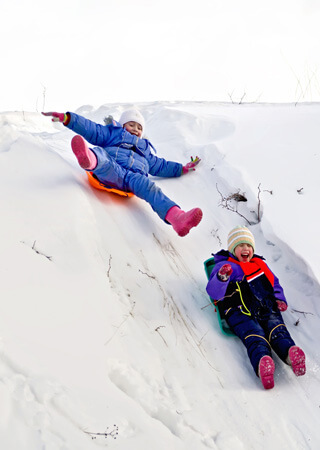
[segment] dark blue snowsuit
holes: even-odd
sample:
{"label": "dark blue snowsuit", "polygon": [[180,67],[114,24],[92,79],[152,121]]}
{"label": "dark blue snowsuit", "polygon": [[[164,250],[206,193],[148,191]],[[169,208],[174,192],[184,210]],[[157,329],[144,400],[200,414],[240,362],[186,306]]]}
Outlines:
{"label": "dark blue snowsuit", "polygon": [[120,124],[114,121],[108,125],[97,124],[81,116],[69,112],[70,120],[66,126],[83,137],[93,146],[92,150],[97,158],[97,167],[91,172],[106,186],[132,192],[137,196],[148,202],[161,219],[165,220],[166,215],[170,208],[178,205],[166,196],[156,184],[148,178],[148,174],[161,177],[178,177],[182,175],[182,164],[166,160],[158,157],[152,153],[153,147],[147,139],[141,139],[122,128]]}
{"label": "dark blue snowsuit", "polygon": [[[265,263],[263,258],[257,255],[253,256],[264,269],[250,276],[245,275],[240,265],[232,253],[222,250],[213,256],[216,263],[211,274],[207,287],[208,295],[219,304],[219,308],[232,331],[238,336],[247,348],[248,355],[254,370],[258,375],[258,367],[260,359],[265,355],[271,356],[271,348],[285,363],[289,348],[295,344],[290,335],[284,323],[281,313],[278,309],[276,300],[286,301],[283,290],[278,279],[271,271]],[[220,268],[226,263],[230,264],[233,270],[230,279],[225,282],[221,281],[217,275]],[[246,272],[250,273],[250,262],[246,262]],[[256,266],[252,266],[255,271]]]}

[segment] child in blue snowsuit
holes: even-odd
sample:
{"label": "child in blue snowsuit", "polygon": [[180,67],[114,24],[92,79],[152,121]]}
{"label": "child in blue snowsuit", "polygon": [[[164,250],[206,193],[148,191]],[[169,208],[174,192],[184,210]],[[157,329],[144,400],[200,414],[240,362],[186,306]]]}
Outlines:
{"label": "child in blue snowsuit", "polygon": [[[81,167],[86,170],[91,172],[100,182],[108,187],[115,188],[132,193],[148,202],[161,219],[171,224],[180,237],[189,233],[190,229],[198,225],[202,218],[202,212],[200,208],[195,208],[187,212],[182,211],[176,203],[167,197],[155,183],[148,178],[148,174],[160,177],[179,177],[194,169],[201,160],[197,157],[185,165],[157,157],[153,152],[154,148],[147,139],[142,139],[144,128],[144,118],[138,110],[130,109],[123,112],[118,123],[114,119],[107,125],[97,124],[83,117],[71,112],[63,113],[50,112],[43,115],[54,117],[52,121],[59,121],[77,134],[72,140],[71,145]],[[90,150],[86,141],[93,146]]]}
{"label": "child in blue snowsuit", "polygon": [[293,372],[298,376],[305,374],[305,356],[303,351],[295,345],[284,323],[281,312],[287,310],[287,302],[282,288],[277,277],[271,271],[265,262],[263,257],[254,254],[255,243],[253,235],[247,227],[236,227],[228,234],[228,251],[222,250],[214,255],[215,265],[207,285],[207,292],[214,301],[234,334],[239,337],[246,347],[249,358],[255,372],[260,378],[265,389],[271,389],[274,385],[274,363],[270,353],[272,348],[282,361],[292,366]]}

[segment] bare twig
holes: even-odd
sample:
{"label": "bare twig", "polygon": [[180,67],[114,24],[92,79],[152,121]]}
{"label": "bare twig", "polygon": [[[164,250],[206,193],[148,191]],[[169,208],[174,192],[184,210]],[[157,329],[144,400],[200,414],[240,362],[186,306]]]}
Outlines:
{"label": "bare twig", "polygon": [[233,105],[234,102],[232,96],[234,91],[232,91],[231,95],[229,92],[228,95]]}
{"label": "bare twig", "polygon": [[239,104],[242,104],[242,102],[245,96],[246,96],[246,92],[245,91],[241,98],[239,102]]}
{"label": "bare twig", "polygon": [[112,255],[110,255],[109,260],[109,266],[107,272],[107,277],[110,278],[111,264],[112,259]]}
{"label": "bare twig", "polygon": [[162,335],[159,330],[161,329],[159,328],[165,328],[165,326],[158,326],[155,330],[159,335],[163,341],[166,346],[168,347],[168,345],[166,341]]}
{"label": "bare twig", "polygon": [[[34,242],[31,248],[32,248],[32,250],[36,252],[38,254],[45,257],[46,258],[50,261],[52,261],[52,256],[49,256],[41,252],[35,248],[36,241],[34,241]],[[24,244],[27,245],[24,241],[23,241],[20,242]]]}
{"label": "bare twig", "polygon": [[305,81],[307,82],[305,88],[303,86],[301,80],[297,75],[292,67],[288,61],[286,61],[295,78],[297,83],[296,88],[295,95],[297,96],[297,100],[295,101],[295,105],[296,107],[300,100],[304,100],[309,91],[310,99],[312,102],[312,87],[315,88],[319,95],[320,90],[319,89],[319,82],[317,76],[316,70],[311,70],[311,75],[309,70],[307,67],[307,72],[305,76],[306,80]]}
{"label": "bare twig", "polygon": [[[103,436],[106,438],[111,437],[114,439],[116,439],[118,435],[118,427],[117,425],[113,425],[113,429],[111,431],[101,432],[93,432],[85,431],[84,429],[84,433],[88,434],[93,438],[91,439],[96,439],[97,436]],[[107,427],[107,431],[108,429],[110,427]]]}
{"label": "bare twig", "polygon": [[[233,105],[236,102],[233,99],[233,97],[234,89],[231,94],[229,92],[228,95]],[[246,96],[246,92],[244,92],[242,96],[238,102],[236,103],[241,104],[242,104],[242,102],[245,96]]]}
{"label": "bare twig", "polygon": [[261,220],[260,214],[261,204],[260,196],[261,192],[260,185],[261,187],[261,182],[258,186],[258,203],[257,212],[258,222],[262,221]]}
{"label": "bare twig", "polygon": [[139,272],[143,274],[152,279],[156,279],[157,278],[153,275],[149,275],[148,273],[144,272],[139,269]]}
{"label": "bare twig", "polygon": [[301,311],[294,309],[291,310],[297,313],[303,314],[305,317],[308,313],[310,315],[314,315],[313,313],[309,312]]}
{"label": "bare twig", "polygon": [[303,90],[300,80],[298,78],[298,84],[300,88],[301,92],[299,97],[295,104],[295,106],[296,106],[298,102],[302,99],[304,99],[309,89],[310,93],[310,97],[312,97],[311,87],[311,83],[312,79],[316,76],[316,73],[314,71],[311,76],[308,74],[309,81],[308,82],[305,89]]}
{"label": "bare twig", "polygon": [[[234,200],[234,195],[236,194],[232,194],[227,197],[226,197],[220,192],[217,184],[216,183],[216,188],[221,197],[220,206],[239,215],[241,217],[250,225],[252,225],[252,222],[251,222],[242,214],[238,211],[237,207],[233,207],[230,203],[230,201]],[[236,204],[238,203],[236,200]]]}
{"label": "bare twig", "polygon": [[218,241],[220,246],[222,246],[222,242],[218,234],[217,234],[219,230],[218,227],[216,230],[212,230],[211,232],[212,236],[216,238]]}

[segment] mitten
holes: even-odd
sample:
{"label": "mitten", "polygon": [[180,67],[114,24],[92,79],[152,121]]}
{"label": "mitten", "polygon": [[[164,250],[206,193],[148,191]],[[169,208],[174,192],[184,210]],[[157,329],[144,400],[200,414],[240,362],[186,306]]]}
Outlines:
{"label": "mitten", "polygon": [[284,301],[278,300],[276,300],[279,311],[281,311],[282,312],[287,310],[287,305]]}
{"label": "mitten", "polygon": [[196,166],[198,165],[201,160],[197,155],[195,159],[194,160],[192,156],[191,158],[191,162],[187,163],[182,169],[182,173],[185,174],[189,172],[190,171],[194,171]]}
{"label": "mitten", "polygon": [[108,115],[108,116],[104,118],[104,121],[105,125],[108,125],[112,123],[115,127],[117,124],[115,120],[114,120],[112,115]]}
{"label": "mitten", "polygon": [[68,115],[66,113],[48,112],[47,113],[43,112],[41,113],[45,116],[50,116],[54,117],[52,119],[53,122],[61,122],[65,124],[66,123],[68,119]]}
{"label": "mitten", "polygon": [[224,264],[220,269],[217,275],[221,282],[222,281],[228,281],[233,271],[233,270],[230,264]]}

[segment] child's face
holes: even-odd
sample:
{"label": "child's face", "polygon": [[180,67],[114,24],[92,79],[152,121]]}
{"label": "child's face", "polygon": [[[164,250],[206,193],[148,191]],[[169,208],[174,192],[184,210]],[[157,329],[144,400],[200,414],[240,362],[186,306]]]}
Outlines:
{"label": "child's face", "polygon": [[142,135],[142,126],[136,122],[132,121],[125,123],[124,126],[125,130],[134,135],[135,135],[140,138]]}
{"label": "child's face", "polygon": [[240,262],[249,262],[253,256],[253,249],[251,245],[245,243],[241,243],[243,244],[240,244],[235,248],[234,253],[237,258]]}

